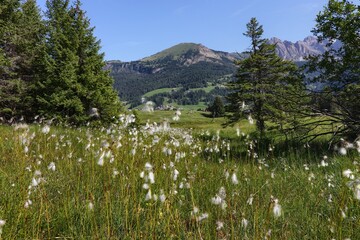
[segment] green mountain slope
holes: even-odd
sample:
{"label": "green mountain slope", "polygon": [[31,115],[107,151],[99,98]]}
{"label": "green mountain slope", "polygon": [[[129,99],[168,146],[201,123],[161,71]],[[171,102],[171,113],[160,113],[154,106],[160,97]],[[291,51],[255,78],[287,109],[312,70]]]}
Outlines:
{"label": "green mountain slope", "polygon": [[185,89],[206,87],[210,84],[216,84],[230,78],[236,72],[234,64],[235,59],[234,55],[228,53],[212,50],[200,44],[188,43],[182,43],[151,56],[138,61],[128,62],[110,61],[107,66],[115,80],[115,87],[119,93],[121,99],[133,105],[139,104],[143,95],[148,92],[161,88],[181,88]]}

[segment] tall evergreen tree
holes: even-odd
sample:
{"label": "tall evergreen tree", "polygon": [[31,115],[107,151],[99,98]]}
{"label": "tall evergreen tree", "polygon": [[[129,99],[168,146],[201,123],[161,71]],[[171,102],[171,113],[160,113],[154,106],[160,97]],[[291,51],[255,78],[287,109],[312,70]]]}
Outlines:
{"label": "tall evergreen tree", "polygon": [[46,17],[47,17],[46,28],[46,42],[45,69],[37,87],[36,103],[37,111],[39,114],[47,118],[55,118],[60,121],[62,121],[68,118],[72,121],[79,121],[78,117],[83,115],[84,111],[81,101],[76,93],[77,89],[82,87],[77,82],[77,66],[78,60],[76,54],[76,43],[73,42],[73,37],[76,33],[73,25],[73,21],[69,13],[69,0],[47,0],[46,4],[47,8]]}
{"label": "tall evergreen tree", "polygon": [[292,62],[283,60],[275,54],[275,45],[268,44],[266,39],[262,38],[263,29],[256,19],[253,17],[247,25],[247,31],[243,34],[251,39],[251,49],[247,52],[248,58],[237,61],[238,68],[237,79],[228,85],[232,92],[228,97],[230,104],[230,110],[234,112],[232,116],[231,121],[235,122],[241,118],[241,114],[244,109],[244,105],[246,105],[255,119],[257,128],[260,133],[260,137],[263,137],[266,129],[266,121],[269,120],[282,124],[282,122],[290,118],[285,113],[295,107],[296,101],[288,101],[296,95],[295,89],[301,89],[301,83],[296,73],[297,69],[296,65]]}
{"label": "tall evergreen tree", "polygon": [[15,46],[18,28],[20,0],[6,0],[1,3],[0,8],[0,81],[0,117],[10,118],[16,113],[21,97],[20,97],[22,89],[19,79],[17,79],[15,72],[16,51]]}
{"label": "tall evergreen tree", "polygon": [[[81,2],[77,1],[72,6],[69,0],[48,0],[46,16],[47,18],[47,34],[45,64],[46,68],[42,80],[38,82],[39,87],[37,95],[37,100],[38,112],[42,115],[48,118],[55,118],[61,121],[67,121],[76,124],[80,124],[92,119],[99,119],[106,122],[110,122],[114,116],[118,115],[121,107],[118,97],[112,86],[113,82],[107,71],[104,71],[105,64],[103,58],[103,54],[99,54],[100,48],[100,42],[95,38],[93,33],[94,29],[90,26],[90,22],[81,8]],[[97,113],[92,115],[91,111]]]}
{"label": "tall evergreen tree", "polygon": [[31,103],[28,92],[32,81],[39,70],[36,65],[40,58],[40,47],[43,43],[43,26],[39,9],[37,8],[35,0],[29,0],[22,2],[14,0],[6,0],[0,7],[0,60],[1,64],[0,71],[1,80],[0,89],[0,107],[1,111],[0,115],[4,117],[20,116],[25,114],[25,108],[28,112]]}
{"label": "tall evergreen tree", "polygon": [[86,111],[91,111],[92,108],[98,109],[99,115],[102,120],[107,122],[111,121],[111,117],[118,115],[121,105],[117,94],[113,88],[113,79],[110,77],[109,72],[104,70],[105,65],[103,53],[99,53],[101,48],[100,43],[101,42],[94,37],[94,27],[91,27],[90,22],[85,13],[81,8],[81,4],[80,0],[77,0],[71,11],[71,14],[74,21],[73,27],[74,26],[76,34],[73,42],[77,43],[76,54],[78,58],[77,71],[77,82],[81,84],[81,89],[78,89],[78,94]]}

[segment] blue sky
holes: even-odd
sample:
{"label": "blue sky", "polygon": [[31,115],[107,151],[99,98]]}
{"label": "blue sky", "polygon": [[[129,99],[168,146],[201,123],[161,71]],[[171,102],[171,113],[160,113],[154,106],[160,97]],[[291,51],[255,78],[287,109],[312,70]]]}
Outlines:
{"label": "blue sky", "polygon": [[[246,23],[255,16],[264,28],[264,38],[277,37],[283,40],[295,41],[303,39],[311,34],[311,30],[315,25],[315,17],[323,8],[328,0],[136,0],[83,0],[83,9],[87,11],[87,15],[91,20],[91,24],[95,27],[95,35],[101,40],[102,50],[105,54],[105,60],[115,60],[128,61],[140,59],[182,42],[189,42],[200,43],[212,49],[231,52],[241,52],[249,47],[249,41],[243,34],[246,30]],[[38,4],[44,9],[45,0],[38,0]]]}

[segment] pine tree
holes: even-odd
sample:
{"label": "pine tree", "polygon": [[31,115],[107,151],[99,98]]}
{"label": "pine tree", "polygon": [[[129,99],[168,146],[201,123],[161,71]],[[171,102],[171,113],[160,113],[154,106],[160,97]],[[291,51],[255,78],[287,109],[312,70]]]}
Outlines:
{"label": "pine tree", "polygon": [[37,90],[36,87],[36,83],[40,77],[44,69],[42,60],[43,60],[45,48],[45,26],[40,13],[40,10],[36,3],[36,0],[26,0],[21,6],[21,17],[19,23],[19,27],[21,30],[21,37],[18,43],[18,54],[19,58],[18,67],[18,76],[24,83],[26,87],[22,99],[21,112],[24,117],[30,119],[36,115],[36,109],[34,108],[35,102],[34,96]]}
{"label": "pine tree", "polygon": [[257,128],[260,133],[260,137],[263,138],[266,128],[266,121],[270,120],[278,123],[282,125],[284,121],[290,118],[285,112],[293,108],[296,101],[288,101],[296,95],[296,89],[301,89],[301,83],[296,73],[297,68],[295,64],[289,61],[283,60],[275,54],[275,45],[268,44],[266,39],[262,38],[263,29],[256,19],[253,17],[247,25],[247,31],[243,34],[251,39],[251,49],[247,52],[248,58],[235,62],[238,66],[237,80],[229,84],[232,93],[227,97],[230,103],[229,108],[233,113],[231,120],[233,122],[241,119],[245,104],[255,119]]}
{"label": "pine tree", "polygon": [[20,0],[6,0],[1,3],[0,8],[0,81],[0,117],[5,118],[10,118],[16,114],[19,103],[21,99],[21,93],[23,88],[20,81],[17,78],[15,71],[16,67],[16,39],[18,28]]}
{"label": "pine tree", "polygon": [[104,59],[104,54],[100,54],[100,41],[94,37],[94,27],[90,27],[90,20],[86,17],[85,13],[81,8],[81,4],[80,0],[77,0],[71,11],[74,21],[74,25],[77,35],[74,41],[78,43],[77,51],[78,61],[78,66],[77,73],[78,81],[83,88],[79,91],[79,95],[82,101],[84,107],[87,111],[91,111],[91,109],[98,109],[99,116],[102,121],[109,122],[111,121],[112,117],[118,115],[121,109],[121,105],[117,94],[113,88],[113,79],[110,77],[109,72],[104,70],[105,64]]}
{"label": "pine tree", "polygon": [[72,25],[72,19],[69,13],[69,0],[49,0],[46,2],[47,10],[46,15],[47,19],[46,26],[46,53],[44,63],[45,69],[41,78],[38,82],[37,89],[36,102],[37,112],[46,118],[56,118],[59,122],[68,119],[73,122],[80,121],[77,117],[83,115],[84,110],[81,101],[76,93],[77,89],[82,87],[77,82],[77,66],[78,60],[76,54],[76,43],[74,43],[72,38],[76,33]]}
{"label": "pine tree", "polygon": [[[47,35],[45,64],[46,68],[42,80],[38,82],[37,104],[39,113],[47,118],[54,118],[60,121],[65,121],[76,124],[82,124],[89,120],[99,119],[104,122],[109,122],[119,113],[121,106],[117,95],[112,86],[113,82],[107,71],[104,71],[105,64],[103,58],[103,54],[99,54],[100,48],[100,42],[94,37],[93,32],[94,28],[90,27],[90,22],[81,8],[81,2],[77,1],[72,7],[69,0],[47,0]],[[96,108],[96,115],[92,114]]]}
{"label": "pine tree", "polygon": [[7,0],[0,8],[0,44],[1,48],[0,53],[0,60],[1,64],[0,71],[1,76],[0,99],[0,107],[3,117],[18,117],[25,114],[25,110],[29,112],[31,104],[29,92],[31,84],[39,70],[36,66],[36,62],[40,59],[40,47],[43,43],[43,26],[39,9],[37,8],[35,0],[28,0],[23,2],[12,0]]}
{"label": "pine tree", "polygon": [[209,109],[211,112],[213,117],[220,117],[224,116],[225,112],[225,110],[223,102],[220,96],[216,96],[213,103],[212,104],[209,108]]}

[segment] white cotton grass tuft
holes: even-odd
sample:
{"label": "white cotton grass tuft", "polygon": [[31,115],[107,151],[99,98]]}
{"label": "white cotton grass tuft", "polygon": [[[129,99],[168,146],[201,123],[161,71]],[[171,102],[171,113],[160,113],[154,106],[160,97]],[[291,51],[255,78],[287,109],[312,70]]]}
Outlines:
{"label": "white cotton grass tuft", "polygon": [[216,230],[218,230],[218,231],[222,229],[223,227],[224,229],[224,222],[220,221],[217,221],[216,224],[217,225]]}
{"label": "white cotton grass tuft", "polygon": [[225,210],[227,206],[227,204],[225,200],[226,196],[226,192],[224,187],[222,187],[218,190],[220,191],[214,196],[216,197],[211,198],[211,200],[212,204],[216,205],[220,205],[222,210]]}
{"label": "white cotton grass tuft", "polygon": [[56,166],[54,162],[51,162],[48,167],[49,170],[55,171],[56,170]]}
{"label": "white cotton grass tuft", "polygon": [[0,219],[0,238],[1,238],[3,226],[6,224],[6,221],[2,219]]}
{"label": "white cotton grass tuft", "polygon": [[250,196],[247,201],[246,203],[250,206],[253,204],[253,194],[250,194]]}
{"label": "white cotton grass tuft", "polygon": [[93,211],[94,207],[94,203],[90,201],[87,206],[88,210]]}
{"label": "white cotton grass tuft", "polygon": [[232,183],[235,185],[239,184],[239,183],[236,173],[233,173],[231,179]]}
{"label": "white cotton grass tuft", "polygon": [[248,118],[249,123],[252,125],[254,124],[254,121],[251,115],[249,115]]}
{"label": "white cotton grass tuft", "polygon": [[42,133],[46,135],[47,134],[50,132],[50,126],[49,125],[45,125],[42,129]]}
{"label": "white cotton grass tuft", "polygon": [[4,226],[6,222],[5,220],[1,219],[0,220],[0,228]]}
{"label": "white cotton grass tuft", "polygon": [[350,179],[354,179],[355,178],[353,172],[349,169],[347,169],[343,171],[342,174],[343,176]]}
{"label": "white cotton grass tuft", "polygon": [[343,147],[341,147],[341,149],[340,147],[338,151],[339,153],[339,154],[344,156],[347,155],[347,149]]}
{"label": "white cotton grass tuft", "polygon": [[245,230],[247,228],[248,224],[248,220],[244,218],[243,217],[241,221],[241,225]]}
{"label": "white cotton grass tuft", "polygon": [[27,199],[24,205],[24,209],[25,207],[26,209],[30,207],[32,205],[32,201],[29,199]]}
{"label": "white cotton grass tuft", "polygon": [[152,199],[152,194],[151,189],[149,189],[145,197],[145,201],[148,201]]}
{"label": "white cotton grass tuft", "polygon": [[209,214],[208,213],[204,213],[202,214],[196,218],[197,222],[200,222],[208,218],[209,216]]}
{"label": "white cotton grass tuft", "polygon": [[277,199],[272,197],[273,207],[273,213],[275,218],[277,218],[281,216],[282,214],[282,208],[280,204],[279,205],[279,200]]}

